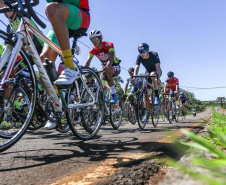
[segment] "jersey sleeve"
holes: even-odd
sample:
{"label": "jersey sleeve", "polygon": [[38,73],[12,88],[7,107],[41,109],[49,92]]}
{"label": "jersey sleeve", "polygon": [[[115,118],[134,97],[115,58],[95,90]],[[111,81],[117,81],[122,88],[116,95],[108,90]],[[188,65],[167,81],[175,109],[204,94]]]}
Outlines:
{"label": "jersey sleeve", "polygon": [[176,77],[175,82],[176,80],[176,85],[179,85],[179,81]]}
{"label": "jersey sleeve", "polygon": [[158,53],[155,53],[156,59],[155,60],[155,64],[160,63],[160,59],[159,58]]}
{"label": "jersey sleeve", "polygon": [[95,49],[94,47],[91,47],[89,53],[89,57],[91,57],[91,58],[96,54]]}
{"label": "jersey sleeve", "polygon": [[137,56],[136,65],[140,65],[140,55]]}
{"label": "jersey sleeve", "polygon": [[107,47],[109,52],[114,51],[115,51],[113,43],[109,42],[107,42]]}
{"label": "jersey sleeve", "polygon": [[126,82],[128,85],[130,81],[130,77],[128,77],[126,81]]}

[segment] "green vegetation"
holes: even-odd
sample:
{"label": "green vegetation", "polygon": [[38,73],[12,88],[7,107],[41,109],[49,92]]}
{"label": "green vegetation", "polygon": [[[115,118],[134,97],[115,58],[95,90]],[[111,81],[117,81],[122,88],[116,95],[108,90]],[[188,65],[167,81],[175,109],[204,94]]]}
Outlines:
{"label": "green vegetation", "polygon": [[[169,161],[169,164],[173,166],[183,172],[190,175],[195,178],[200,180],[207,184],[212,185],[226,185],[226,167],[225,169],[226,163],[226,115],[220,114],[213,110],[212,118],[212,122],[208,124],[208,136],[200,135],[202,136],[197,136],[194,134],[185,130],[181,130],[187,137],[194,142],[180,142],[183,144],[196,149],[196,154],[200,154],[200,150],[209,155],[207,155],[197,156],[193,159],[192,164],[201,168],[203,172],[200,172],[200,170],[195,170],[195,168],[190,168],[172,160]],[[205,158],[204,156],[209,156]]]}

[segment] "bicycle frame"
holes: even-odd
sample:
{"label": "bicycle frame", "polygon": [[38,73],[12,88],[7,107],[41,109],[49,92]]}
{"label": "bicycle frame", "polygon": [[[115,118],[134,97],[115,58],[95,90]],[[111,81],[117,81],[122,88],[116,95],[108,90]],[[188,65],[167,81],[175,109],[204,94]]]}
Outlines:
{"label": "bicycle frame", "polygon": [[[29,19],[25,17],[23,17],[22,19],[21,17],[21,22],[19,28],[18,28],[14,37],[12,40],[17,43],[14,46],[8,43],[0,61],[0,71],[2,68],[6,63],[8,58],[10,57],[4,76],[2,80],[0,88],[7,80],[8,79],[14,65],[19,52],[23,46],[28,49],[29,53],[32,57],[37,67],[41,77],[46,87],[46,89],[48,93],[51,97],[56,109],[56,112],[61,112],[62,110],[62,106],[58,99],[58,97],[55,91],[46,71],[44,67],[37,51],[35,47],[31,37],[29,33],[33,34],[39,38],[43,41],[59,54],[63,55],[62,54],[61,49],[46,37],[39,31],[30,24],[29,23]],[[74,109],[75,108],[86,106],[94,105],[96,101],[94,96],[87,86],[84,81],[81,77],[81,72],[80,74],[80,78],[91,96],[93,98],[93,102],[92,103],[76,105],[71,104],[68,108]],[[79,70],[79,67],[75,64],[77,69]]]}
{"label": "bicycle frame", "polygon": [[[57,111],[61,112],[62,110],[62,106],[59,101],[56,93],[54,89],[46,71],[44,67],[37,51],[35,47],[31,37],[29,33],[31,33],[37,36],[57,52],[61,55],[61,51],[60,48],[53,43],[46,37],[40,32],[38,30],[28,23],[29,19],[25,17],[21,19],[21,23],[16,32],[14,38],[12,38],[13,43],[14,42],[16,41],[14,48],[11,44],[7,44],[6,47],[5,51],[3,53],[0,63],[0,70],[2,70],[3,66],[8,62],[7,68],[6,68],[3,79],[2,78],[1,86],[7,81],[18,56],[19,52],[23,46],[28,49],[40,73],[40,75],[42,79],[46,86],[46,89],[50,96],[51,96]],[[9,61],[6,60],[10,57]],[[11,53],[11,58],[10,56]]]}

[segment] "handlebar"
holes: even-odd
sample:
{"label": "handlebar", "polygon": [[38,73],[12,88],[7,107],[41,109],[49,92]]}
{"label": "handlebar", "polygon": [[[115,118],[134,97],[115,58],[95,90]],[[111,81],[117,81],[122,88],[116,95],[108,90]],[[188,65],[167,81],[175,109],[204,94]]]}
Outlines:
{"label": "handlebar", "polygon": [[27,13],[23,10],[26,9],[27,9],[29,14],[33,17],[34,21],[38,24],[43,28],[46,28],[46,26],[37,16],[32,7],[33,6],[35,6],[39,4],[39,0],[32,0],[32,2],[29,1],[31,0],[24,0],[25,2],[26,3],[22,3],[22,0],[4,0],[4,4],[5,4],[9,7],[4,7],[0,9],[0,13],[6,13],[12,11],[24,14],[26,14]]}

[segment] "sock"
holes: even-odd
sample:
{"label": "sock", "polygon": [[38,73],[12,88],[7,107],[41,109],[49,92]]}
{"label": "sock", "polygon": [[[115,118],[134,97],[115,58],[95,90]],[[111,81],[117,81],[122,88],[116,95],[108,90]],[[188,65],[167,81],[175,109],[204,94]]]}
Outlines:
{"label": "sock", "polygon": [[112,94],[116,94],[115,88],[114,84],[111,88],[110,86],[111,92]]}
{"label": "sock", "polygon": [[62,50],[62,54],[64,62],[65,68],[67,68],[67,67],[73,70],[76,70],[75,64],[74,64],[72,56],[71,49],[66,49],[68,50]]}
{"label": "sock", "polygon": [[158,90],[155,90],[155,96],[158,97],[159,97]]}

